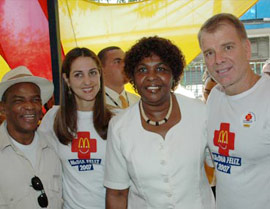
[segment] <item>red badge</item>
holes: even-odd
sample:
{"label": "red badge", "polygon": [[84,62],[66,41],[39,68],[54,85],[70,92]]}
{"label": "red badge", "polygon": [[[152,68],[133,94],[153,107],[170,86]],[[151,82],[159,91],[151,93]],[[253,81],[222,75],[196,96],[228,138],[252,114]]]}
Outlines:
{"label": "red badge", "polygon": [[81,159],[90,159],[90,153],[92,152],[96,152],[97,150],[96,139],[91,139],[90,137],[90,133],[88,132],[78,132],[77,134],[78,138],[72,140],[72,144],[71,151],[74,152],[78,152],[78,158]]}
{"label": "red badge", "polygon": [[230,127],[230,124],[228,123],[221,123],[220,126],[220,130],[215,130],[214,135],[214,140],[213,138],[214,144],[214,145],[219,147],[219,151],[218,149],[219,154],[223,155],[224,156],[229,156],[229,150],[234,150],[235,135],[236,134],[229,131]]}

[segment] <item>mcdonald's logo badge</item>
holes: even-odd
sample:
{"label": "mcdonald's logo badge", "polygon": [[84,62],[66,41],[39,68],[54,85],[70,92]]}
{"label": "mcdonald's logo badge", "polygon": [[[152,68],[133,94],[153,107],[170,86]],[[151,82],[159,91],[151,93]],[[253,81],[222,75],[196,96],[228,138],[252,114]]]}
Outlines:
{"label": "mcdonald's logo badge", "polygon": [[91,139],[90,137],[90,133],[88,132],[78,132],[77,134],[77,138],[75,139],[73,139],[71,149],[72,152],[77,152],[78,154],[78,159],[90,159],[92,153],[97,151],[97,148],[96,139]]}
{"label": "mcdonald's logo badge", "polygon": [[229,141],[228,140],[228,131],[221,130],[219,133],[218,142],[220,144],[222,144],[227,145]]}
{"label": "mcdonald's logo badge", "polygon": [[220,130],[215,130],[214,133],[214,140],[213,138],[214,145],[218,147],[219,148],[218,150],[219,154],[223,155],[224,156],[229,156],[229,152],[230,150],[234,150],[235,134],[235,133],[230,132],[230,124],[228,123],[221,123],[220,126]]}

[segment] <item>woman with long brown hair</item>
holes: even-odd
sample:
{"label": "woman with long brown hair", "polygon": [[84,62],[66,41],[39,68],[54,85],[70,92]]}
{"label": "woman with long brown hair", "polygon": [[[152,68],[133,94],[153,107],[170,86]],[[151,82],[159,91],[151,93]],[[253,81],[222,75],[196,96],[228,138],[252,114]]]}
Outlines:
{"label": "woman with long brown hair", "polygon": [[60,106],[54,106],[44,117],[40,126],[40,130],[44,131],[51,136],[51,141],[62,162],[63,172],[63,188],[64,208],[68,209],[81,208],[101,209],[105,208],[105,190],[103,186],[104,166],[108,123],[112,115],[105,105],[104,96],[104,88],[100,62],[95,53],[86,48],[75,48],[68,52],[63,62],[61,74]]}

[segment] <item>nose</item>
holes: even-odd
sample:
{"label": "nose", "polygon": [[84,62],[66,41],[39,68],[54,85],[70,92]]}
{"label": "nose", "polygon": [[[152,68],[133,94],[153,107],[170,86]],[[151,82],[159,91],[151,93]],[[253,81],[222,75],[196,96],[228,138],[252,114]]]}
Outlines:
{"label": "nose", "polygon": [[147,75],[147,79],[151,81],[156,79],[157,75],[156,76],[156,71],[152,69],[150,70],[149,70]]}
{"label": "nose", "polygon": [[24,109],[29,110],[30,110],[34,109],[34,105],[32,101],[25,101],[23,105]]}
{"label": "nose", "polygon": [[222,62],[226,62],[225,61],[224,53],[221,51],[217,51],[215,54],[215,60],[216,64],[219,64],[217,65],[224,63]]}
{"label": "nose", "polygon": [[91,77],[89,76],[85,76],[83,81],[84,81],[85,86],[86,85],[90,85],[91,81]]}

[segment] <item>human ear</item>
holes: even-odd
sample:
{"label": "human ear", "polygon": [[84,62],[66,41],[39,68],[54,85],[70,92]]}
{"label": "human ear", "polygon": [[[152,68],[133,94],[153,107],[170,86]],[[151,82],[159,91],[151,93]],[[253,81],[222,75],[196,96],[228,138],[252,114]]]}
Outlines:
{"label": "human ear", "polygon": [[246,52],[247,59],[250,60],[251,58],[251,44],[249,40],[247,38],[244,43],[244,45]]}
{"label": "human ear", "polygon": [[5,107],[3,102],[1,100],[0,105],[0,113],[1,115],[5,115]]}
{"label": "human ear", "polygon": [[69,79],[67,77],[66,73],[63,73],[63,78],[68,87],[70,87]]}

